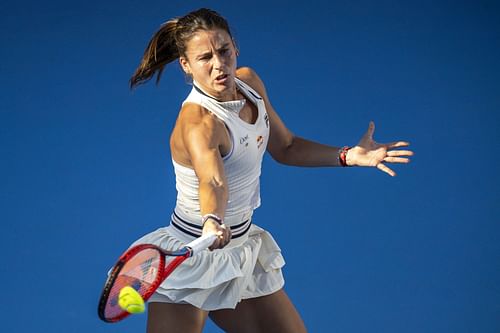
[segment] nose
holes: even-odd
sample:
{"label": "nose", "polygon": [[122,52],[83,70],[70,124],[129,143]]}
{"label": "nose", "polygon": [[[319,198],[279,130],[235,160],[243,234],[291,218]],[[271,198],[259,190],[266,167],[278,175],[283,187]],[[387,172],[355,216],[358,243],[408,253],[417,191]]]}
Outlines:
{"label": "nose", "polygon": [[223,67],[223,63],[224,63],[222,56],[218,54],[214,54],[213,57],[213,67],[217,69],[219,69]]}

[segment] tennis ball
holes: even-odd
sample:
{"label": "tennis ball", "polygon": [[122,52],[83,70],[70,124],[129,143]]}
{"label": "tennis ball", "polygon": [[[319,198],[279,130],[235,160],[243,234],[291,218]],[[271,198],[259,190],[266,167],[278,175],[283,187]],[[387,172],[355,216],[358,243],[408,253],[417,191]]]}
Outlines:
{"label": "tennis ball", "polygon": [[145,308],[144,301],[139,293],[133,288],[129,286],[124,286],[120,291],[118,299],[118,304],[123,310],[128,312],[132,314],[136,314],[144,312]]}

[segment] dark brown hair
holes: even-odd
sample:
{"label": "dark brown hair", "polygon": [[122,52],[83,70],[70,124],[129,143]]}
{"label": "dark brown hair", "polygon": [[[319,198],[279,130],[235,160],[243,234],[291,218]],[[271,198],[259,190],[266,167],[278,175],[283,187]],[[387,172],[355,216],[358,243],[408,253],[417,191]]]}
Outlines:
{"label": "dark brown hair", "polygon": [[224,30],[232,37],[229,26],[225,18],[212,9],[202,8],[189,13],[182,17],[174,18],[162,24],[160,28],[152,37],[145,51],[140,64],[134,73],[130,80],[130,89],[148,81],[156,74],[156,84],[160,82],[161,75],[166,65],[175,60],[181,56],[185,56],[186,44],[193,36],[193,34],[200,30],[212,30],[218,28]]}

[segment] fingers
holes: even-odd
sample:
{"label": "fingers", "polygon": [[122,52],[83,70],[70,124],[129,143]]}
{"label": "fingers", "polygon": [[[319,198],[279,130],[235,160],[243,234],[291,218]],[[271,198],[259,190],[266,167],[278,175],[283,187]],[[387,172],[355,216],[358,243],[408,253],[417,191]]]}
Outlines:
{"label": "fingers", "polygon": [[[409,163],[410,159],[405,156],[413,156],[414,154],[412,151],[408,150],[391,150],[386,152],[386,156],[383,160],[384,162],[395,163]],[[399,144],[407,144],[404,142],[399,142]]]}
{"label": "fingers", "polygon": [[411,151],[407,150],[390,150],[392,151],[387,151],[387,156],[393,157],[396,156],[412,156],[415,154]]}
{"label": "fingers", "polygon": [[380,170],[384,172],[393,177],[397,175],[396,174],[393,170],[381,163],[378,163],[376,167]]}
{"label": "fingers", "polygon": [[397,142],[393,142],[385,144],[384,145],[389,149],[402,147],[406,147],[410,145],[410,143],[405,141],[395,141]]}
{"label": "fingers", "polygon": [[219,249],[224,247],[230,242],[231,238],[231,231],[229,227],[228,227],[224,224],[217,226],[217,229],[216,233],[217,237],[213,244],[208,248],[211,250]]}
{"label": "fingers", "polygon": [[[413,152],[409,150],[392,150],[386,152],[386,157],[383,158],[382,162],[395,163],[403,163],[405,164],[410,162],[410,159],[405,156],[413,156]],[[383,163],[378,163],[377,166],[378,169],[390,175],[390,176],[394,176],[397,174]],[[387,145],[388,148],[394,148],[406,146],[410,144],[407,142],[400,141],[396,142]]]}
{"label": "fingers", "polygon": [[231,240],[231,231],[230,227],[229,227],[224,224],[221,225],[222,232],[218,238],[220,239],[221,244],[221,248],[227,245]]}
{"label": "fingers", "polygon": [[385,162],[394,163],[409,163],[410,161],[410,159],[409,158],[395,157],[386,157],[382,160]]}

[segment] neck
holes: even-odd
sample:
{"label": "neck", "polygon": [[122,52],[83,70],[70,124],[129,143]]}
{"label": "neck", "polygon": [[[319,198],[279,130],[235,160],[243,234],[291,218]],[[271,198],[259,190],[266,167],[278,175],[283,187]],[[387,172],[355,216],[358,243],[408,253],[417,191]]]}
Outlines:
{"label": "neck", "polygon": [[234,85],[230,92],[227,92],[223,95],[218,96],[207,93],[196,81],[193,81],[193,85],[197,91],[203,94],[208,97],[212,98],[220,102],[232,101],[240,99],[239,96],[239,92],[238,94],[239,89],[236,83]]}

